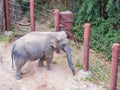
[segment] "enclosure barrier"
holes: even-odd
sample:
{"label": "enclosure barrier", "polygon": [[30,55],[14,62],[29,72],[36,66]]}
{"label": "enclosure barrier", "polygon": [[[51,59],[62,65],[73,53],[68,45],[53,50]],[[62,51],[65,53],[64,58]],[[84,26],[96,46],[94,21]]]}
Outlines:
{"label": "enclosure barrier", "polygon": [[68,37],[70,37],[69,33],[71,33],[72,36],[72,12],[70,11],[65,11],[55,10],[54,13],[54,19],[55,27],[55,31],[58,31],[56,32],[61,31],[65,31],[67,33]]}
{"label": "enclosure barrier", "polygon": [[89,23],[85,23],[83,27],[84,27],[84,50],[83,63],[83,70],[81,70],[78,72],[78,76],[81,77],[91,77],[92,75],[92,73],[89,69],[89,48],[90,34],[90,24]]}
{"label": "enclosure barrier", "polygon": [[[70,37],[69,33],[72,34],[72,12],[68,10],[66,11],[61,11],[60,14],[60,30],[64,30],[68,35],[70,39]],[[71,37],[71,39],[72,39],[72,38]]]}
{"label": "enclosure barrier", "polygon": [[9,9],[8,0],[5,0],[5,17],[6,29],[8,32],[10,29],[10,22]]}
{"label": "enclosure barrier", "polygon": [[35,21],[34,8],[34,0],[30,0],[30,17],[31,27],[31,31],[35,31]]}
{"label": "enclosure barrier", "polygon": [[60,22],[59,24],[60,20],[59,22],[60,18],[59,20],[60,12],[59,10],[55,10],[54,15],[54,20],[55,28],[55,32],[61,31],[60,30]]}
{"label": "enclosure barrier", "polygon": [[55,27],[54,25],[55,29],[54,31],[58,32],[59,31],[65,31],[67,35],[68,38],[74,41],[77,47],[80,48],[79,42],[77,38],[72,34],[72,12],[68,10],[66,11],[55,10],[54,13],[54,23]]}
{"label": "enclosure barrier", "polygon": [[[31,31],[35,31],[35,19],[34,6],[34,0],[30,0],[30,17],[31,27]],[[5,18],[6,26],[6,30],[9,31],[10,29],[10,19],[9,6],[9,2],[8,1],[10,0],[5,0]],[[12,4],[13,4],[13,3],[12,2]]]}
{"label": "enclosure barrier", "polygon": [[84,28],[84,56],[83,58],[84,62],[83,69],[86,73],[89,69],[89,47],[90,33],[90,24],[89,23],[85,23]]}
{"label": "enclosure barrier", "polygon": [[112,47],[112,59],[111,68],[111,72],[110,85],[110,90],[116,90],[117,83],[117,79],[118,67],[118,62],[119,54],[119,50],[120,44],[116,43],[114,43]]}

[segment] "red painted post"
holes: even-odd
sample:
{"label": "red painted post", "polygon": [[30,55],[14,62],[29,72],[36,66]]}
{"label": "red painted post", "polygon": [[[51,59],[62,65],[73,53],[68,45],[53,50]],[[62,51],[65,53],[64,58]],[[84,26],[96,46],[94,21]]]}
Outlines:
{"label": "red painted post", "polygon": [[85,23],[84,28],[84,59],[83,57],[84,61],[84,67],[83,68],[84,72],[87,72],[89,68],[89,47],[90,33],[90,24],[89,23]]}
{"label": "red painted post", "polygon": [[34,8],[34,0],[30,0],[30,15],[31,27],[31,31],[35,31],[35,21]]}
{"label": "red painted post", "polygon": [[6,30],[9,31],[10,29],[10,17],[9,14],[10,16],[9,11],[9,5],[8,0],[5,0],[5,18],[6,26]]}
{"label": "red painted post", "polygon": [[111,72],[110,85],[110,90],[116,90],[117,78],[118,68],[118,64],[119,50],[120,44],[116,43],[114,43],[112,47],[112,59],[111,68]]}
{"label": "red painted post", "polygon": [[55,10],[54,15],[54,20],[55,28],[55,32],[61,31],[60,30],[60,11],[59,10]]}
{"label": "red painted post", "polygon": [[71,34],[72,36],[72,12],[68,10],[66,11],[60,12],[60,29],[61,29]]}

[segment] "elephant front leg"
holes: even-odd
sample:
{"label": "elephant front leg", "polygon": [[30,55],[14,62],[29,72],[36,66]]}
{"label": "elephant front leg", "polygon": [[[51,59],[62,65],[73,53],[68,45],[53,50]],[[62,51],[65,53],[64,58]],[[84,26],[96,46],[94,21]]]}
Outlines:
{"label": "elephant front leg", "polygon": [[22,75],[21,71],[21,67],[20,66],[16,66],[16,76],[15,76],[17,80],[23,79],[22,78],[22,76],[21,73]]}
{"label": "elephant front leg", "polygon": [[22,74],[21,70],[22,66],[26,63],[25,59],[17,59],[19,60],[15,60],[16,70],[16,76],[15,76],[17,80],[23,79],[22,78]]}
{"label": "elephant front leg", "polygon": [[52,59],[47,59],[46,63],[47,62],[46,70],[47,69],[48,70],[52,70],[51,66],[50,65],[52,61]]}

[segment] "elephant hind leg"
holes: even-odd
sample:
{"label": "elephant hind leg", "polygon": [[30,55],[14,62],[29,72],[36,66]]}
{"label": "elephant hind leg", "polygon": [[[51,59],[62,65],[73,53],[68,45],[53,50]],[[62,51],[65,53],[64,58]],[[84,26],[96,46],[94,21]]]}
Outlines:
{"label": "elephant hind leg", "polygon": [[38,67],[44,67],[43,60],[45,59],[41,58],[40,59],[38,63]]}
{"label": "elephant hind leg", "polygon": [[16,68],[16,76],[15,76],[17,80],[23,79],[22,78],[22,74],[21,70],[22,66],[26,63],[25,60],[21,59],[17,59],[15,62]]}

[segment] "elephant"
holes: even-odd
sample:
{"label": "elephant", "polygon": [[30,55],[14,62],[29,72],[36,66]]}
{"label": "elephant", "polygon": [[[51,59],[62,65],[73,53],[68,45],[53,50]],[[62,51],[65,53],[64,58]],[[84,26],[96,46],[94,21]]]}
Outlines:
{"label": "elephant", "polygon": [[64,51],[66,53],[68,64],[74,76],[75,74],[75,72],[73,64],[72,65],[71,52],[70,47],[68,43],[67,35],[64,31],[56,32],[44,32],[34,31],[36,32],[31,32],[23,36],[17,40],[13,43],[11,56],[12,58],[12,68],[13,66],[13,61],[15,62],[16,70],[16,74],[15,76],[17,80],[22,79],[21,69],[24,64],[28,61],[33,61],[39,59],[38,64],[39,67],[43,67],[44,66],[43,61],[44,60],[46,60],[46,66],[47,70],[50,70],[51,69],[50,65],[52,61],[54,52],[56,49]]}

